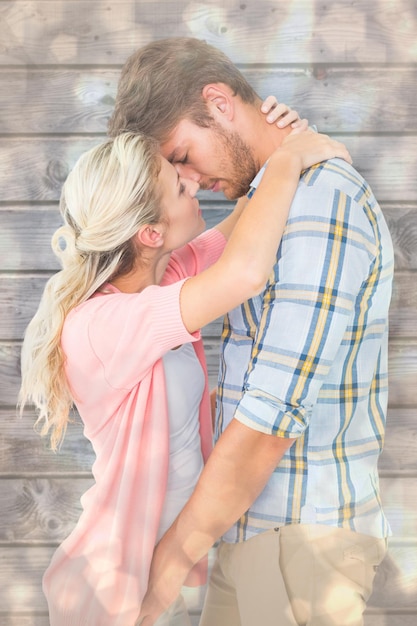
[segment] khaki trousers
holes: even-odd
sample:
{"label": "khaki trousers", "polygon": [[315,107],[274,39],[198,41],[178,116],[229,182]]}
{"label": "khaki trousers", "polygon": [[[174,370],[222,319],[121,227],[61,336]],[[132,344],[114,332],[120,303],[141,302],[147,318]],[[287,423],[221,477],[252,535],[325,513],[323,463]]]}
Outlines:
{"label": "khaki trousers", "polygon": [[244,542],[236,544],[220,543],[210,579],[201,619],[200,626],[363,626],[363,612],[371,592],[376,569],[386,554],[386,540],[376,538],[342,529],[318,525],[289,525],[281,528],[264,532]]}

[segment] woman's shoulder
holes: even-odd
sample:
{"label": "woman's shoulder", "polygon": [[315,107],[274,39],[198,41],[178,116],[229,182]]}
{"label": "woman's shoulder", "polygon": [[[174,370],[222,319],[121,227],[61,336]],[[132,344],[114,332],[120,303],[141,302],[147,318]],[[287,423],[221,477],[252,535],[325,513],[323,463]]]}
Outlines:
{"label": "woman's shoulder", "polygon": [[122,292],[110,284],[106,284],[85,301],[79,304],[70,311],[65,321],[64,327],[81,325],[83,326],[91,322],[99,324],[101,320],[109,321],[109,316],[114,321],[117,317],[126,318],[131,314],[132,308],[137,313],[149,306],[155,294],[155,287],[158,291],[161,287],[152,285],[137,293],[128,293]]}
{"label": "woman's shoulder", "polygon": [[118,345],[124,342],[130,343],[140,336],[143,346],[147,343],[144,337],[149,337],[158,342],[160,337],[167,333],[184,335],[184,326],[182,320],[180,306],[180,292],[185,279],[165,286],[151,285],[136,293],[125,293],[118,290],[112,285],[106,285],[87,300],[76,307],[69,313],[65,321],[63,331],[63,339],[80,342],[84,340],[94,346],[98,343]]}
{"label": "woman's shoulder", "polygon": [[199,340],[199,332],[191,336],[183,325],[180,307],[180,292],[183,281],[164,287],[152,285],[138,293],[106,292],[98,293],[85,302],[76,307],[68,316],[64,325],[62,336],[62,347],[70,362],[79,363],[81,358],[86,363],[99,365],[107,380],[112,382],[112,387],[129,389],[143,378],[146,373],[165,352],[185,342]]}

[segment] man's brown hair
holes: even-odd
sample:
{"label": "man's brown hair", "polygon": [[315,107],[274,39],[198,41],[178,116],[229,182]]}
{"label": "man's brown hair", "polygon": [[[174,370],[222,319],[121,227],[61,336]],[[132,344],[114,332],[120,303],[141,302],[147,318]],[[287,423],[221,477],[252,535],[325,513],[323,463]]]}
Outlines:
{"label": "man's brown hair", "polygon": [[191,38],[169,38],[153,42],[139,49],[128,58],[121,72],[114,112],[109,121],[108,132],[113,137],[123,132],[140,132],[150,135],[161,142],[167,139],[170,133],[182,119],[187,118],[199,126],[208,127],[212,120],[202,96],[204,86],[211,83],[223,83],[228,85],[244,102],[254,103],[259,97],[230,59],[219,50],[202,40]]}

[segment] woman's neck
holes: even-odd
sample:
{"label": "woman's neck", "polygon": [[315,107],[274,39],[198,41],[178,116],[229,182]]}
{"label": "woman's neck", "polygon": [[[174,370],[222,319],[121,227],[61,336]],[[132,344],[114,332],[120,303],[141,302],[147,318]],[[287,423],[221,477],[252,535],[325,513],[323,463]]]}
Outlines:
{"label": "woman's neck", "polygon": [[126,274],[118,276],[110,281],[118,290],[124,293],[133,293],[140,292],[148,286],[153,285],[160,284],[170,259],[170,252],[157,259],[143,261],[135,268]]}

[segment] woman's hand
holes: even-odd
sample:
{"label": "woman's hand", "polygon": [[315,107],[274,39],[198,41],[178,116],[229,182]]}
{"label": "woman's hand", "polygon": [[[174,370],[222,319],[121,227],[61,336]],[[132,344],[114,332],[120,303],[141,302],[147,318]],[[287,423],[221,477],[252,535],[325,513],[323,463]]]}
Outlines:
{"label": "woman's hand", "polygon": [[352,160],[346,146],[342,143],[324,134],[318,133],[312,130],[307,130],[300,133],[291,133],[285,137],[280,147],[273,154],[269,160],[273,160],[274,154],[286,152],[293,158],[296,157],[299,161],[300,171],[323,161],[338,157],[343,159],[351,164]]}
{"label": "woman's hand", "polygon": [[306,130],[308,127],[308,119],[300,119],[298,112],[292,109],[283,103],[278,103],[277,99],[273,95],[269,95],[263,102],[261,106],[261,112],[266,115],[266,121],[270,124],[276,124],[280,129],[290,125],[292,129],[296,129],[298,131]]}

